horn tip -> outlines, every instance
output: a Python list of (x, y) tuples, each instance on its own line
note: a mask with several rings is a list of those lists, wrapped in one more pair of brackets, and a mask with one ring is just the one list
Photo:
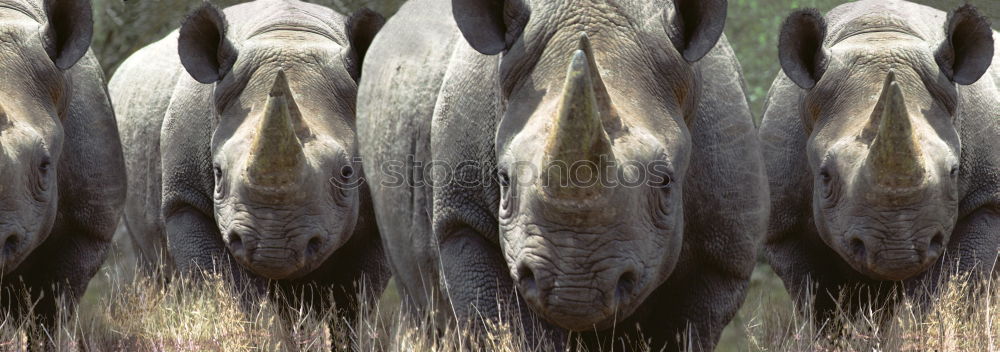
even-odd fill
[(589, 37), (587, 33), (584, 31), (580, 31), (578, 35), (579, 37), (579, 42), (578, 49), (585, 50), (589, 49), (590, 45)]
[(884, 86), (888, 86), (895, 83), (896, 81), (896, 74), (894, 69), (890, 69), (888, 72), (886, 77), (884, 81)]

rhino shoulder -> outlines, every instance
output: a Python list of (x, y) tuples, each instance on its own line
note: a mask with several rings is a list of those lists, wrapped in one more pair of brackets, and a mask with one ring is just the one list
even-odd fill
[(438, 267), (430, 226), (432, 194), (428, 187), (400, 187), (392, 182), (410, 185), (419, 174), (410, 161), (431, 161), (431, 125), (449, 60), (459, 36), (457, 27), (451, 18), (449, 1), (436, 0), (414, 0), (406, 3), (383, 27), (370, 46), (362, 71), (358, 94), (357, 123), (360, 153), (364, 161), (365, 174), (389, 263), (393, 265), (394, 277), (412, 301), (427, 305), (432, 299), (423, 285), (428, 275), (436, 275), (436, 271), (425, 269)]
[(84, 228), (89, 235), (97, 236), (102, 240), (110, 240), (121, 212), (125, 194), (125, 170), (120, 141), (114, 113), (104, 85), (104, 76), (94, 53), (89, 51), (79, 62), (65, 73), (71, 83), (71, 96), (66, 118), (62, 121), (65, 137), (59, 168), (59, 222), (70, 222)]
[(780, 71), (767, 94), (759, 135), (769, 181), (772, 213), (768, 230), (768, 240), (785, 232), (801, 220), (802, 212), (809, 212), (811, 201), (811, 187), (809, 167), (804, 151), (808, 140), (808, 135), (800, 115), (799, 106), (803, 91)]
[[(959, 129), (962, 150), (961, 155), (960, 190), (961, 198), (959, 216), (961, 218), (984, 206), (1000, 208), (1000, 177), (996, 170), (1000, 169), (1000, 147), (995, 136), (1000, 135), (1000, 112), (997, 108), (1000, 104), (1000, 54), (994, 54), (993, 61), (986, 75), (972, 85), (958, 87), (960, 100), (961, 112), (959, 119)], [(994, 38), (1000, 43), (1000, 37), (994, 31)], [(1000, 51), (1000, 45), (994, 49)]]
[(212, 197), (214, 186), (211, 149), (213, 129), (212, 85), (202, 84), (187, 75), (179, 75), (164, 116), (160, 133), (161, 192), (162, 196), (160, 212), (165, 217), (185, 207), (191, 207), (205, 214), (213, 214), (213, 202)]
[[(729, 198), (721, 205), (725, 209), (746, 211), (743, 215), (748, 220), (766, 217), (766, 190), (762, 158), (751, 111), (746, 96), (746, 86), (741, 67), (724, 35), (715, 47), (695, 66), (700, 72), (702, 92), (695, 117), (690, 124), (692, 143), (692, 159), (687, 181), (706, 185), (705, 196), (720, 192), (718, 187), (744, 190), (737, 199)], [(747, 182), (759, 183), (759, 187), (746, 188)], [(721, 174), (718, 170), (728, 170)]]
[(164, 38), (139, 50), (124, 61), (117, 69), (109, 82), (108, 87), (115, 110), (128, 176), (128, 192), (123, 220), (136, 234), (163, 234), (163, 224), (160, 218), (161, 184), (160, 153), (160, 136), (162, 124), (173, 89), (181, 70), (176, 48), (177, 36), (176, 30)]
[[(701, 96), (695, 116), (689, 125), (692, 143), (691, 159), (684, 185), (685, 225), (685, 246), (697, 251), (690, 256), (697, 261), (713, 264), (714, 268), (734, 278), (749, 278), (755, 258), (756, 244), (763, 235), (768, 214), (767, 181), (753, 119), (746, 96), (746, 91), (741, 68), (724, 36), (712, 51), (695, 65), (701, 73)], [(696, 270), (707, 270), (705, 266), (695, 265)], [(709, 213), (698, 209), (713, 209)]]

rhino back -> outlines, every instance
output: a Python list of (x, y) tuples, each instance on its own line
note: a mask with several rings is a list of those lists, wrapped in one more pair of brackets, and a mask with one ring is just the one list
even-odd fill
[[(747, 265), (753, 261), (755, 243), (763, 234), (768, 212), (766, 175), (754, 124), (746, 94), (745, 82), (741, 68), (727, 39), (723, 36), (717, 45), (698, 65), (702, 80), (701, 84), (702, 96), (699, 102), (697, 115), (690, 125), (693, 145), (690, 168), (685, 181), (685, 219), (687, 226), (685, 237), (697, 241), (706, 253), (723, 260), (719, 265), (732, 274), (748, 274)], [(737, 237), (720, 238), (712, 233), (726, 233)], [(720, 216), (727, 221), (716, 229)], [(742, 233), (733, 233), (732, 229), (742, 229)]]
[(275, 28), (300, 28), (328, 37), (339, 43), (346, 45), (348, 41), (345, 29), (346, 17), (327, 7), (300, 1), (274, 0), (259, 0), (235, 5), (225, 8), (224, 12), (229, 25), (227, 37), (236, 44), (256, 35)]
[[(366, 171), (367, 183), (371, 189), (376, 214), (390, 263), (398, 280), (417, 303), (424, 304), (428, 300), (423, 289), (435, 283), (437, 278), (426, 277), (427, 273), (436, 273), (437, 261), (432, 252), (434, 247), (430, 232), (431, 191), (423, 187), (410, 187), (423, 179), (423, 175), (409, 163), (410, 160), (427, 162), (431, 160), (430, 141), (431, 120), (451, 48), (457, 38), (457, 31), (449, 15), (450, 8), (442, 1), (414, 1), (404, 5), (395, 17), (389, 20), (371, 45), (359, 88), (358, 117), (358, 129), (361, 153)], [(401, 177), (402, 186), (387, 178), (384, 167), (396, 162), (407, 162), (393, 175)], [(389, 86), (395, 89), (380, 89)]]
[[(769, 262), (794, 295), (800, 288), (798, 282), (816, 268), (812, 265), (816, 260), (828, 262), (835, 254), (822, 243), (812, 223), (812, 179), (805, 151), (808, 135), (799, 112), (799, 104), (804, 92), (780, 71), (767, 94), (759, 135), (769, 183), (771, 211), (763, 244)], [(811, 253), (806, 256), (799, 253)]]
[[(450, 16), (450, 8), (446, 1), (417, 0), (406, 3), (386, 24), (371, 45), (363, 70), (359, 91), (357, 127), (367, 184), (371, 191), (378, 224), (389, 262), (397, 279), (414, 303), (424, 306), (429, 302), (424, 290), (436, 284), (436, 276), (437, 260), (433, 252), (435, 247), (430, 228), (431, 190), (425, 187), (413, 187), (424, 177), (411, 161), (431, 161), (430, 133), (431, 121), (451, 50), (457, 38), (457, 29)], [(393, 170), (385, 169), (393, 163), (401, 166)]]
[(65, 136), (63, 153), (59, 164), (60, 206), (60, 221), (75, 221), (93, 228), (92, 233), (100, 236), (99, 240), (109, 240), (118, 221), (126, 193), (126, 177), (121, 145), (112, 105), (104, 85), (105, 79), (98, 61), (91, 51), (68, 71), (72, 85), (72, 96), (66, 118), (63, 123)]
[(140, 50), (131, 56), (119, 67), (109, 83), (109, 88), (116, 111), (125, 156), (129, 190), (123, 222), (132, 238), (116, 239), (125, 242), (131, 240), (136, 249), (149, 259), (156, 258), (150, 256), (165, 248), (164, 224), (160, 214), (161, 198), (160, 130), (173, 89), (181, 70), (176, 48), (177, 36), (175, 31), (163, 39)]

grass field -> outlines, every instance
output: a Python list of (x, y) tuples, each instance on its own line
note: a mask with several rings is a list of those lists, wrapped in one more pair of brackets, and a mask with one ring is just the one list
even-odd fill
[[(355, 325), (337, 324), (331, 329), (323, 323), (330, 313), (298, 312), (290, 319), (282, 319), (274, 308), (266, 305), (253, 315), (244, 315), (233, 296), (217, 280), (199, 283), (181, 280), (167, 286), (134, 275), (111, 259), (92, 282), (76, 317), (69, 318), (59, 331), (47, 333), (61, 349), (202, 351), (325, 350), (352, 340), (359, 351), (441, 351), (486, 349), (500, 351), (519, 350), (520, 342), (510, 327), (497, 326), (483, 339), (469, 342), (463, 329), (445, 329), (442, 340), (429, 339), (427, 332), (435, 327), (411, 321), (399, 315), (399, 295), (391, 285), (378, 305), (365, 308), (367, 317)], [(807, 318), (797, 314), (781, 283), (767, 265), (761, 264), (755, 271), (747, 301), (723, 335), (719, 351), (888, 351), (903, 350), (926, 351), (997, 351), (1000, 346), (1000, 285), (993, 281), (971, 291), (962, 281), (955, 282), (928, 312), (920, 312), (914, 305), (904, 301), (887, 324), (875, 323), (874, 312), (857, 320), (840, 322), (845, 333), (835, 340), (815, 332)], [(776, 33), (784, 17), (792, 8), (815, 7), (824, 12), (843, 1), (817, 0), (730, 0), (727, 34), (743, 66), (755, 115), (759, 115), (764, 96), (779, 68), (776, 61)], [(109, 74), (128, 54), (166, 34), (180, 23), (185, 11), (201, 1), (142, 0), (138, 1), (94, 0), (96, 12), (95, 50)], [(0, 322), (0, 351), (26, 349), (28, 337), (41, 333), (32, 330), (30, 322)], [(384, 13), (391, 14), (401, 1), (323, 0), (318, 2), (348, 11), (366, 4)], [(996, 23), (1000, 23), (1000, 0), (972, 0)], [(924, 1), (919, 1), (944, 9), (954, 8), (961, 0)], [(214, 1), (222, 5), (240, 2), (232, 0)]]
[[(332, 350), (383, 351), (549, 351), (548, 346), (530, 346), (520, 338), (519, 329), (501, 322), (491, 325), (480, 335), (461, 328), (436, 326), (428, 320), (413, 320), (399, 313), (398, 303), (385, 299), (377, 305), (362, 305), (362, 320), (351, 324), (335, 319), (330, 312), (316, 312), (294, 308), (283, 314), (272, 305), (263, 302), (254, 313), (244, 313), (232, 291), (226, 288), (219, 275), (203, 281), (179, 279), (168, 285), (145, 278), (122, 275), (109, 266), (100, 274), (107, 285), (95, 301), (85, 305), (76, 317), (66, 318), (58, 332), (43, 332), (31, 329), (31, 324), (7, 320), (0, 324), (0, 350), (28, 350), (30, 341), (52, 340), (58, 351), (324, 351)], [(974, 285), (963, 279), (952, 280), (928, 311), (909, 301), (890, 307), (876, 307), (853, 319), (841, 316), (832, 323), (840, 334), (826, 335), (816, 330), (807, 315), (794, 314), (795, 308), (779, 288), (763, 281), (774, 280), (763, 265), (754, 276), (754, 287), (740, 315), (729, 327), (730, 334), (719, 347), (719, 351), (994, 351), (1000, 346), (1000, 285), (989, 281)], [(625, 346), (626, 351), (649, 351), (644, 345)], [(889, 319), (880, 319), (891, 309)], [(575, 340), (571, 338), (566, 343), (572, 347)]]

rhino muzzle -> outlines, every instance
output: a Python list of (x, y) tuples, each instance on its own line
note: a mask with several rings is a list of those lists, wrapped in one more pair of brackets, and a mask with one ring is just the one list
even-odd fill
[(265, 236), (252, 231), (234, 232), (226, 235), (225, 240), (230, 252), (238, 262), (255, 273), (271, 279), (282, 279), (293, 278), (312, 270), (326, 259), (327, 255), (324, 255), (326, 244), (322, 235), (318, 233), (312, 234), (305, 233), (293, 236)]
[[(610, 328), (618, 319), (630, 316), (638, 301), (641, 301), (640, 271), (633, 265), (634, 261), (623, 259), (615, 259), (613, 265), (606, 260), (601, 263), (608, 266), (612, 269), (598, 271), (589, 271), (590, 266), (577, 263), (565, 263), (555, 264), (547, 261), (529, 260), (530, 256), (525, 256), (518, 261), (516, 278), (519, 292), (533, 307), (535, 311), (551, 322), (564, 328), (575, 331)], [(563, 267), (585, 268), (584, 272), (574, 272), (550, 268), (553, 264)]]
[(878, 233), (851, 232), (844, 238), (845, 242), (842, 246), (847, 248), (848, 261), (856, 270), (876, 279), (897, 281), (907, 279), (925, 271), (943, 253), (945, 237), (942, 231), (934, 231), (927, 233), (917, 233), (911, 236), (906, 232), (896, 234)]

